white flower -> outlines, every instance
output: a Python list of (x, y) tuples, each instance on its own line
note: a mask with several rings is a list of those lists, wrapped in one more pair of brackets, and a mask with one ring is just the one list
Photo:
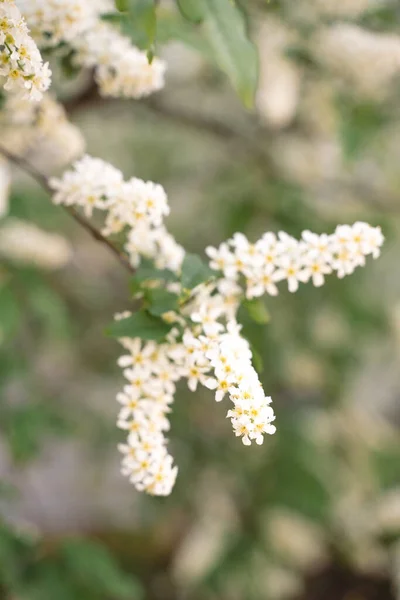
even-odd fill
[(51, 72), (47, 63), (43, 63), (39, 50), (30, 35), (27, 25), (20, 12), (12, 0), (2, 0), (0, 4), (0, 74), (6, 78), (4, 89), (34, 101), (41, 100), (43, 92), (49, 88), (51, 79)]
[(274, 275), (275, 281), (287, 280), (288, 284), (288, 288), (291, 293), (296, 292), (299, 286), (299, 282), (304, 282), (308, 280), (307, 273), (303, 270), (303, 266), (301, 262), (294, 262), (291, 256), (285, 256), (280, 259), (280, 268), (276, 271)]

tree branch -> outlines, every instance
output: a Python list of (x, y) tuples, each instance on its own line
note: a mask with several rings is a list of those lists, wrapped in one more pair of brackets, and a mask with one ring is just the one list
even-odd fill
[[(73, 207), (65, 206), (61, 207), (97, 241), (101, 243), (109, 249), (117, 258), (124, 268), (134, 274), (135, 268), (130, 264), (128, 256), (117, 248), (112, 242), (102, 235), (100, 231), (97, 229), (83, 216)], [(10, 152), (6, 149), (0, 146), (0, 153), (11, 162), (16, 165), (31, 176), (47, 192), (51, 195), (54, 193), (48, 182), (47, 177), (24, 159)]]

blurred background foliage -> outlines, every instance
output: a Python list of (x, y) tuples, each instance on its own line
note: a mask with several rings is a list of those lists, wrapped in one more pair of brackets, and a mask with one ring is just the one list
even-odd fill
[[(30, 179), (15, 173), (8, 210), (0, 224), (0, 238), (8, 222), (33, 223), (44, 232), (61, 232), (71, 249), (62, 267), (54, 268), (56, 247), (22, 257), (3, 245), (0, 272), (0, 498), (2, 517), (0, 532), (0, 595), (7, 600), (141, 599), (160, 600), (393, 600), (400, 597), (400, 380), (399, 221), (400, 95), (400, 10), (397, 0), (241, 0), (237, 3), (259, 54), (259, 80), (254, 109), (244, 108), (233, 87), (244, 97), (240, 82), (230, 83), (205, 27), (184, 19), (168, 0), (161, 0), (156, 9), (156, 35), (147, 22), (123, 21), (133, 38), (165, 57), (169, 66), (165, 91), (139, 102), (100, 100), (88, 73), (75, 73), (69, 81), (59, 68), (57, 91), (72, 121), (83, 130), (89, 153), (110, 161), (129, 175), (159, 181), (167, 190), (172, 211), (167, 225), (188, 251), (200, 253), (240, 230), (253, 239), (265, 231), (282, 229), (298, 238), (303, 229), (329, 233), (337, 224), (363, 220), (382, 226), (386, 239), (382, 259), (342, 281), (329, 279), (323, 289), (304, 285), (295, 296), (284, 291), (267, 301), (268, 325), (244, 324), (263, 367), (262, 379), (266, 392), (273, 397), (278, 431), (260, 447), (245, 448), (233, 438), (222, 409), (205, 389), (191, 395), (183, 386), (178, 390), (172, 416), (171, 447), (180, 471), (174, 493), (166, 500), (139, 495), (119, 473), (115, 394), (121, 386), (117, 344), (102, 335), (112, 313), (129, 308), (126, 275), (112, 257), (67, 218)], [(37, 160), (40, 148), (33, 148), (30, 158)]]

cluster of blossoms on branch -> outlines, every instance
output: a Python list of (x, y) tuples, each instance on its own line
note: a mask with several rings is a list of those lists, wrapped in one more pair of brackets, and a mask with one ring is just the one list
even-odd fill
[(29, 34), (29, 28), (13, 0), (0, 0), (0, 76), (5, 77), (6, 81), (4, 89), (35, 101), (41, 100), (44, 91), (49, 88), (51, 80), (51, 72), (47, 63), (43, 63), (42, 57), (35, 43)]
[(353, 226), (343, 225), (338, 226), (332, 235), (325, 234), (319, 235), (306, 230), (299, 241), (284, 232), (279, 232), (277, 236), (270, 232), (266, 233), (254, 245), (241, 233), (234, 234), (233, 238), (221, 244), (218, 249), (210, 247), (205, 250), (211, 259), (210, 267), (222, 271), (227, 279), (237, 281), (242, 275), (245, 279), (246, 297), (250, 299), (267, 294), (274, 296), (278, 294), (277, 283), (283, 280), (287, 281), (289, 292), (296, 292), (300, 282), (305, 283), (311, 280), (316, 287), (323, 286), (326, 275), (335, 272), (340, 279), (350, 274), (359, 266), (364, 266), (368, 255), (378, 258), (384, 239), (380, 228), (371, 226), (362, 222), (356, 222)]
[(85, 155), (72, 169), (64, 173), (62, 179), (53, 179), (49, 182), (56, 192), (53, 199), (56, 204), (73, 205), (81, 207), (87, 216), (91, 216), (94, 208), (106, 212), (105, 224), (102, 233), (107, 236), (118, 234), (123, 231), (126, 235), (126, 242), (124, 248), (132, 265), (138, 266), (141, 255), (154, 259), (159, 268), (167, 268), (173, 271), (179, 270), (184, 256), (184, 250), (166, 230), (162, 219), (170, 212), (166, 194), (161, 185), (135, 178), (125, 181), (121, 172), (105, 161)]
[[(246, 445), (263, 443), (264, 435), (275, 433), (274, 418), (270, 397), (265, 395), (252, 361), (252, 353), (237, 321), (237, 313), (242, 299), (277, 293), (276, 281), (286, 280), (291, 291), (296, 291), (299, 282), (312, 281), (317, 287), (323, 284), (325, 275), (334, 272), (340, 277), (351, 273), (358, 266), (364, 265), (366, 256), (372, 254), (376, 259), (384, 239), (379, 229), (360, 222), (350, 226), (339, 226), (333, 235), (319, 235), (306, 231), (299, 241), (282, 232), (276, 236), (269, 232), (252, 245), (243, 234), (238, 234), (218, 248), (207, 248), (210, 259), (210, 277), (195, 286), (188, 295), (183, 276), (186, 260), (184, 250), (165, 229), (164, 220), (169, 211), (166, 193), (160, 185), (134, 178), (125, 182), (121, 172), (102, 160), (86, 156), (60, 179), (51, 180), (55, 203), (79, 207), (90, 217), (95, 208), (105, 213), (104, 235), (125, 234), (126, 242), (124, 248), (133, 266), (139, 266), (142, 258), (151, 259), (158, 269), (167, 269), (173, 277), (163, 282), (149, 282), (149, 290), (168, 294), (176, 299), (175, 305), (158, 313), (160, 320), (169, 326), (160, 341), (143, 341), (138, 337), (121, 336), (120, 341), (127, 352), (118, 361), (128, 382), (116, 399), (122, 404), (117, 422), (119, 427), (128, 432), (127, 441), (119, 447), (123, 454), (122, 469), (138, 489), (156, 495), (169, 495), (178, 472), (167, 449), (168, 414), (172, 405), (177, 381), (184, 378), (193, 392), (200, 384), (214, 391), (217, 403), (227, 396), (231, 403), (227, 413), (234, 432)], [(120, 321), (129, 320), (131, 314), (127, 312), (117, 316)]]
[(35, 39), (40, 47), (53, 48), (61, 43), (67, 43), (72, 52), (71, 60), (76, 66), (94, 69), (95, 79), (103, 96), (139, 98), (150, 94), (164, 87), (165, 62), (156, 58), (150, 63), (146, 54), (133, 45), (128, 37), (121, 34), (116, 25), (102, 21), (102, 15), (113, 10), (113, 3), (107, 0), (38, 0), (16, 0), (27, 20)]

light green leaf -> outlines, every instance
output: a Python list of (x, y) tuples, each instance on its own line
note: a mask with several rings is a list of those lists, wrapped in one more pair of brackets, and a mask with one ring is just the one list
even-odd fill
[(264, 302), (261, 298), (257, 298), (250, 300), (243, 301), (243, 305), (252, 320), (259, 324), (267, 324), (270, 320), (270, 315), (268, 310)]
[(186, 19), (196, 23), (200, 22), (204, 18), (204, 13), (202, 7), (202, 0), (177, 0), (177, 4), (179, 9), (181, 13)]
[(251, 108), (253, 106), (258, 77), (258, 57), (256, 48), (247, 35), (243, 16), (240, 11), (231, 0), (201, 0), (204, 18), (204, 30), (214, 51), (216, 59), (221, 69), (225, 72), (247, 108)]
[(166, 312), (178, 310), (178, 297), (177, 295), (166, 290), (161, 288), (151, 288), (145, 291), (145, 298), (147, 302), (147, 308), (148, 312), (155, 316), (160, 316)]
[(115, 0), (115, 5), (118, 11), (123, 12), (128, 11), (129, 7), (129, 0)]
[(149, 57), (150, 63), (156, 38), (157, 28), (156, 5), (154, 0), (128, 0), (128, 15), (131, 27), (143, 34), (144, 40), (143, 46), (151, 53)]
[(177, 40), (198, 52), (209, 62), (218, 67), (213, 50), (208, 40), (202, 35), (201, 28), (195, 28), (179, 14), (174, 14), (167, 12), (159, 12), (157, 20), (157, 40), (161, 43), (166, 43), (172, 40)]
[(210, 279), (216, 273), (207, 266), (198, 255), (186, 253), (182, 266), (181, 282), (183, 289), (189, 290)]
[(163, 340), (170, 330), (172, 325), (166, 323), (161, 319), (151, 314), (145, 310), (141, 310), (126, 318), (112, 323), (107, 330), (106, 333), (112, 337), (138, 337), (144, 340), (152, 340), (159, 341)]

